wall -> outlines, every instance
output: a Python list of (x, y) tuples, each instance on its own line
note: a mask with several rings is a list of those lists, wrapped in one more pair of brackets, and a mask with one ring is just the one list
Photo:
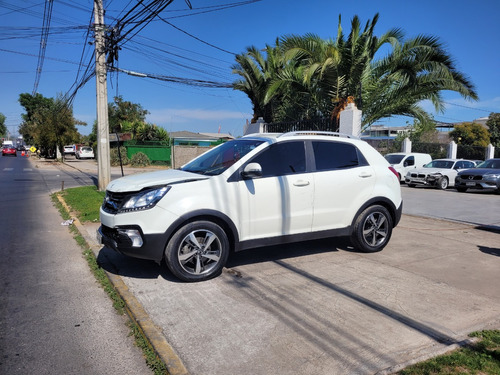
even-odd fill
[(172, 160), (171, 164), (172, 168), (178, 168), (187, 163), (196, 157), (202, 154), (210, 149), (210, 147), (188, 146), (173, 146)]

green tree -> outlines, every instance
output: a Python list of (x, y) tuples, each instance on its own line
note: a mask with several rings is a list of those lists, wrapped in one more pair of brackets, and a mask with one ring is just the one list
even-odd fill
[(113, 102), (108, 103), (108, 115), (110, 132), (123, 131), (127, 126), (130, 127), (145, 122), (146, 115), (150, 112), (144, 109), (140, 106), (142, 105), (123, 100), (123, 96), (115, 96)]
[(451, 138), (458, 144), (469, 146), (475, 146), (486, 147), (490, 142), (490, 138), (488, 130), (480, 124), (471, 122), (463, 123), (455, 126), (453, 130), (449, 134), (450, 138)]
[(37, 112), (44, 108), (47, 108), (53, 104), (53, 98), (47, 98), (42, 95), (38, 93), (34, 95), (27, 93), (22, 93), (19, 97), (19, 102), (24, 109), (25, 109), (26, 113), (21, 114), (23, 121), (19, 128), (19, 132), (23, 137), (24, 141), (29, 144), (35, 144), (39, 145), (35, 142), (35, 135), (37, 132), (36, 126), (34, 121), (34, 117)]
[(20, 128), (20, 132), (25, 140), (36, 145), (41, 149), (47, 151), (59, 148), (62, 154), (64, 145), (74, 143), (80, 139), (80, 135), (76, 129), (76, 125), (85, 125), (85, 123), (74, 119), (72, 106), (60, 95), (56, 99), (50, 98), (46, 98), (39, 94), (33, 96), (29, 94), (20, 94), (20, 103), (25, 107), (26, 113), (22, 115), (24, 122)]
[[(478, 100), (473, 84), (455, 68), (453, 61), (436, 37), (420, 36), (405, 40), (402, 30), (395, 28), (378, 37), (373, 33), (378, 19), (378, 14), (362, 28), (358, 16), (352, 19), (350, 33), (346, 36), (343, 31), (340, 16), (336, 39), (325, 40), (313, 34), (302, 36), (287, 36), (278, 40), (275, 47), (266, 47), (267, 57), (258, 57), (257, 48), (248, 49), (246, 54), (236, 56), (237, 64), (233, 72), (243, 77), (232, 87), (246, 93), (254, 106), (254, 119), (256, 115), (256, 109), (271, 103), (272, 114), (264, 116), (267, 121), (286, 118), (303, 119), (328, 116), (336, 120), (349, 101), (354, 101), (363, 111), (362, 123), (365, 127), (381, 119), (399, 115), (409, 116), (423, 122), (430, 120), (430, 115), (419, 105), (422, 100), (430, 100), (438, 112), (445, 108), (440, 94), (444, 90), (456, 91), (465, 99)], [(375, 58), (385, 52), (385, 58)]]
[(500, 147), (500, 113), (491, 113), (486, 123), (488, 127), (490, 136), (490, 140), (491, 144), (495, 147)]
[(1, 113), (0, 114), (0, 137), (6, 137), (7, 133), (7, 128), (5, 125), (6, 116)]

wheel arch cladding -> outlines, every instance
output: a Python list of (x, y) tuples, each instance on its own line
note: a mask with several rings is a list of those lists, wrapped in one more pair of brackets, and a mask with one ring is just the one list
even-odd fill
[(352, 220), (351, 228), (354, 228), (354, 224), (361, 213), (366, 209), (371, 206), (378, 205), (385, 207), (389, 212), (391, 216), (392, 220), (392, 228), (396, 227), (399, 222), (401, 215), (402, 209), (402, 205), (398, 208), (394, 205), (392, 201), (384, 197), (375, 197), (365, 202), (366, 203), (359, 208)]
[(239, 241), (239, 236), (236, 227), (231, 219), (223, 213), (212, 210), (199, 210), (187, 213), (178, 218), (167, 230), (165, 233), (165, 248), (168, 243), (176, 232), (185, 225), (191, 222), (198, 221), (210, 221), (220, 226), (225, 232), (228, 239), (231, 251), (234, 251), (235, 246)]

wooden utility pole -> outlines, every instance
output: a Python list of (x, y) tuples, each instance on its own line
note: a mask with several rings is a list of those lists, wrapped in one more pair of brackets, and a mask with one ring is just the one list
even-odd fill
[(97, 101), (97, 131), (98, 189), (103, 192), (111, 179), (110, 166), (109, 126), (108, 115), (107, 90), (106, 48), (104, 17), (104, 12), (102, 0), (94, 0), (94, 18), (95, 40), (96, 85)]

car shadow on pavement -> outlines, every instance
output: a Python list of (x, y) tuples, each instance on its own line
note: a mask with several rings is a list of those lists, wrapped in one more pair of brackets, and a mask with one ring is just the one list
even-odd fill
[(113, 274), (121, 276), (142, 279), (157, 279), (159, 276), (166, 280), (174, 282), (181, 282), (171, 274), (163, 263), (160, 265), (153, 261), (129, 257), (118, 253), (104, 246), (99, 252), (97, 258), (98, 265), (106, 271)]
[[(301, 242), (250, 249), (235, 253), (230, 254), (226, 267), (230, 269), (234, 267), (265, 262), (282, 260), (304, 256), (339, 251), (358, 252), (352, 248), (348, 239), (339, 237), (325, 239)], [(170, 272), (163, 261), (159, 264), (153, 261), (129, 257), (116, 252), (110, 248), (104, 247), (99, 252), (97, 258), (98, 265), (106, 271), (113, 274), (126, 277), (145, 279), (155, 279), (159, 277), (172, 282), (181, 282), (174, 276)]]
[(479, 250), (484, 253), (487, 254), (500, 257), (500, 248), (494, 248), (483, 246), (478, 246)]
[(293, 258), (310, 255), (337, 251), (341, 250), (348, 251), (354, 251), (350, 245), (349, 239), (339, 237), (332, 238), (292, 243), (288, 244), (269, 246), (246, 250), (230, 254), (226, 267), (228, 268), (240, 266), (248, 264), (253, 264), (270, 261), (283, 260), (289, 258)]

